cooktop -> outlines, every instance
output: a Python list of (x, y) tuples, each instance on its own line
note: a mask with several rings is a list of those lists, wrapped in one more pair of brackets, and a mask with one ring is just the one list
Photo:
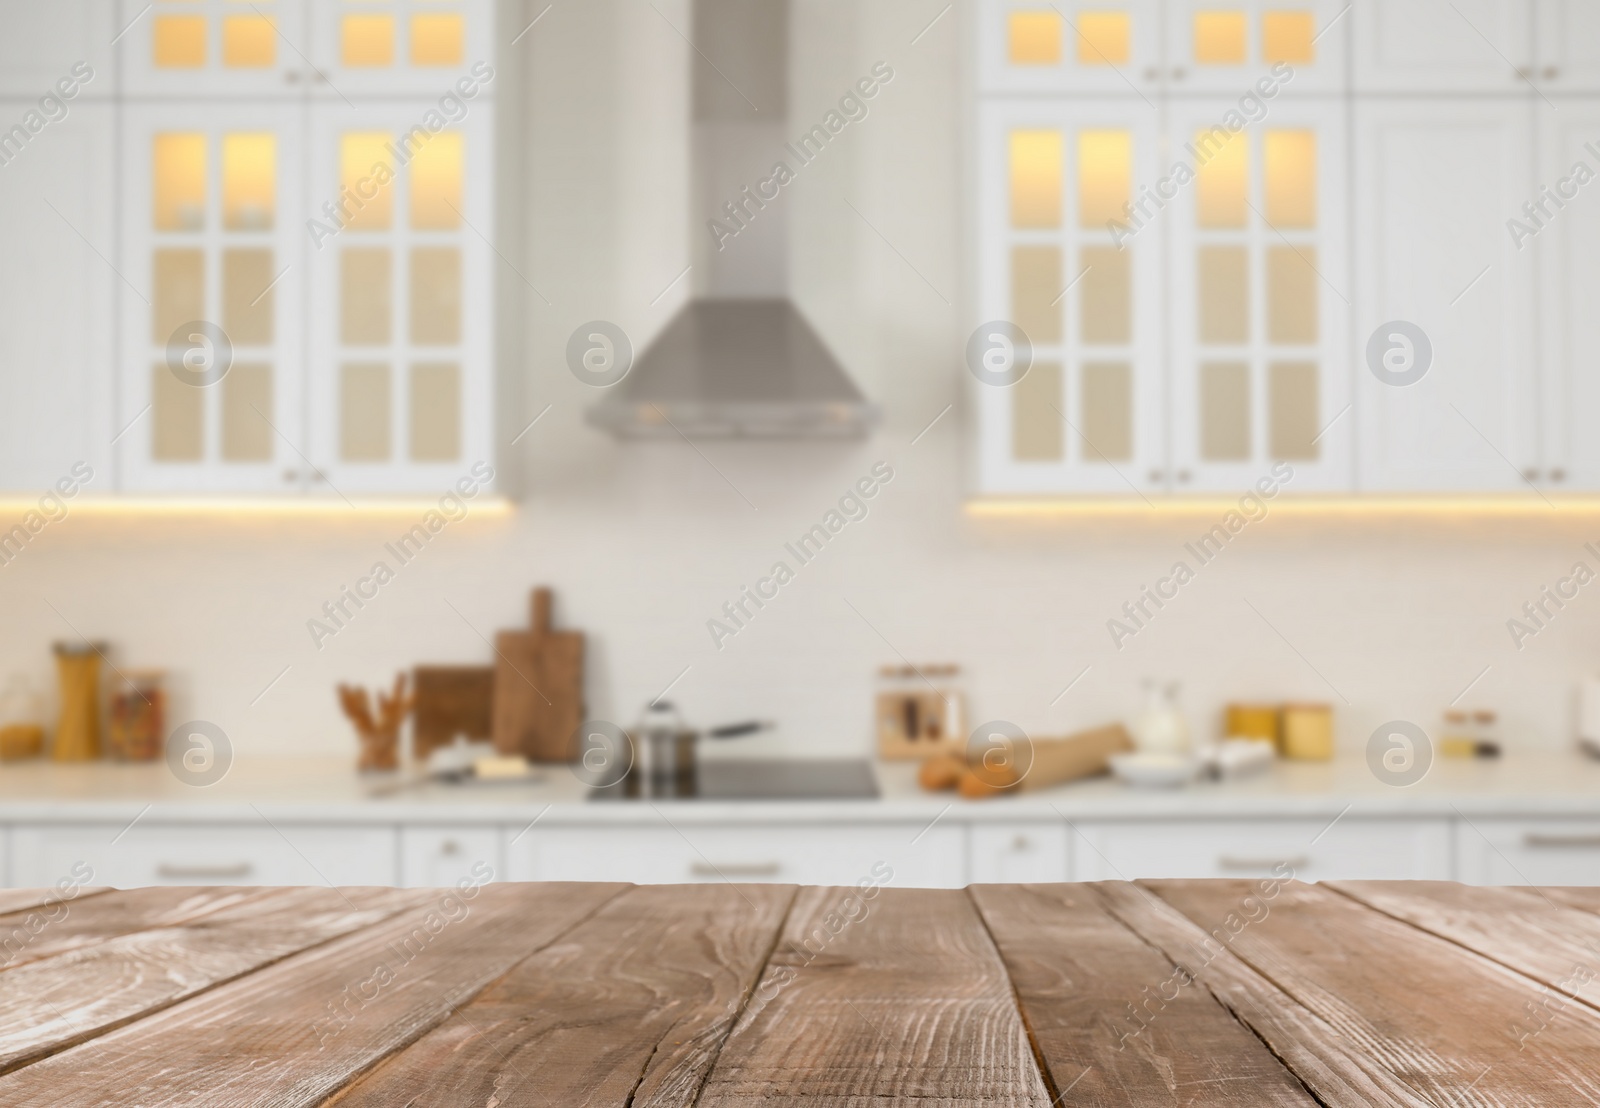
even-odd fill
[(591, 789), (590, 800), (660, 799), (757, 800), (875, 799), (879, 794), (870, 761), (862, 759), (829, 760), (811, 759), (723, 760), (702, 760), (694, 773), (661, 783), (659, 788), (644, 789), (638, 775), (631, 774), (615, 785)]

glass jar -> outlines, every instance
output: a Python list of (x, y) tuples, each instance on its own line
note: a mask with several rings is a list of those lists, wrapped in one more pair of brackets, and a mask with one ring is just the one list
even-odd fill
[(12, 675), (0, 697), (0, 761), (14, 761), (37, 757), (43, 752), (43, 714), (41, 700), (31, 681), (26, 675), (20, 673)]
[(165, 741), (165, 674), (158, 670), (130, 670), (118, 676), (116, 688), (111, 698), (108, 737), (109, 754), (115, 758), (128, 761), (150, 761), (161, 757)]

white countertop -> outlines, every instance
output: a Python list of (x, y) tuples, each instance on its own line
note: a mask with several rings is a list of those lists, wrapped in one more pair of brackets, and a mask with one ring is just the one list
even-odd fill
[(0, 765), (0, 823), (126, 821), (138, 816), (153, 822), (257, 820), (262, 816), (302, 822), (363, 823), (509, 823), (534, 819), (549, 825), (659, 823), (656, 806), (685, 823), (749, 822), (788, 823), (930, 820), (949, 807), (943, 818), (962, 821), (1078, 818), (1316, 817), (1405, 816), (1600, 816), (1600, 762), (1574, 753), (1528, 753), (1487, 761), (1439, 759), (1423, 782), (1402, 790), (1377, 781), (1360, 758), (1325, 763), (1279, 762), (1268, 772), (1240, 781), (1195, 784), (1179, 790), (1134, 790), (1107, 777), (975, 802), (919, 789), (915, 763), (878, 763), (881, 796), (874, 800), (585, 802), (583, 786), (563, 767), (541, 767), (539, 781), (472, 785), (422, 784), (385, 795), (401, 778), (397, 775), (358, 775), (346, 759), (240, 760), (223, 781), (204, 789), (176, 781), (163, 763), (62, 765), (40, 762)]

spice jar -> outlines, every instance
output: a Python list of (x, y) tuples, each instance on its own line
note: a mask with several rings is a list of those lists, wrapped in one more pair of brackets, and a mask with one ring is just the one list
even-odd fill
[(12, 676), (0, 698), (0, 761), (13, 761), (37, 757), (43, 752), (42, 710), (39, 697), (28, 677), (20, 673)]
[(119, 675), (117, 687), (111, 698), (108, 738), (109, 753), (112, 757), (130, 761), (145, 761), (157, 759), (162, 754), (165, 736), (165, 706), (164, 673), (159, 670), (131, 670)]
[(52, 756), (57, 761), (71, 762), (94, 760), (100, 756), (100, 667), (104, 644), (82, 643), (55, 643), (60, 697), (60, 710)]

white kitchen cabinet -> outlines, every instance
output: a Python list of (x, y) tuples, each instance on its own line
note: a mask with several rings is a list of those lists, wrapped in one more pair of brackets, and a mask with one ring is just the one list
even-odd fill
[(1450, 826), (1445, 819), (1368, 819), (1346, 816), (1329, 827), (1331, 819), (1293, 819), (1111, 822), (1085, 821), (1074, 825), (1072, 872), (1075, 880), (1135, 880), (1145, 878), (1259, 878), (1288, 875), (1306, 881), (1337, 879), (1407, 880), (1450, 880), (1452, 873)]
[(1353, 87), (1357, 93), (1526, 92), (1536, 71), (1533, 0), (1354, 0), (1349, 15), (1354, 52)]
[(1600, 6), (1590, 0), (1537, 0), (1535, 17), (1538, 46), (1536, 83), (1541, 90), (1551, 93), (1600, 91)]
[[(1013, 384), (975, 382), (981, 443), (979, 481), (982, 491), (1014, 493), (1085, 492), (1127, 495), (1166, 487), (1160, 311), (1162, 221), (1128, 214), (1128, 204), (1146, 204), (1135, 185), (1157, 181), (1160, 162), (1157, 112), (1136, 99), (1098, 99), (1072, 102), (986, 103), (982, 108), (980, 160), (980, 313), (985, 321), (1009, 321), (1026, 335), (1033, 351), (1028, 372)], [(983, 350), (1001, 350), (997, 340), (983, 336)]]
[(1600, 820), (1497, 819), (1483, 817), (1458, 821), (1455, 832), (1459, 882), (1476, 885), (1600, 885)]
[(139, 821), (133, 824), (23, 825), (13, 828), (13, 883), (20, 888), (54, 885), (82, 862), (94, 871), (86, 883), (126, 888), (156, 885), (393, 885), (397, 883), (395, 832), (390, 826), (337, 826), (286, 822), (246, 825), (167, 824)]
[[(1517, 249), (1506, 223), (1534, 194), (1533, 142), (1529, 102), (1519, 97), (1395, 99), (1356, 104), (1358, 264), (1355, 367), (1359, 434), (1357, 480), (1363, 491), (1511, 491), (1532, 494), (1523, 477), (1539, 465), (1534, 251)], [(1420, 381), (1394, 385), (1378, 378), (1368, 366), (1368, 339), (1393, 320), (1419, 326), (1432, 345), (1432, 363)], [(1417, 364), (1402, 352), (1392, 364), (1396, 371)], [(1410, 341), (1389, 337), (1382, 344), (1403, 352)]]
[(969, 883), (1041, 883), (1062, 882), (1070, 879), (1068, 829), (1062, 820), (1034, 823), (972, 823), (968, 830)]
[(507, 848), (507, 876), (512, 881), (627, 881), (640, 884), (713, 882), (718, 881), (854, 886), (864, 881), (896, 887), (958, 888), (966, 883), (965, 833), (957, 825), (893, 824), (803, 826), (778, 824), (706, 825), (677, 820), (644, 827), (533, 828)]
[[(69, 76), (81, 62), (94, 76), (82, 85), (81, 95), (88, 100), (108, 100), (114, 95), (113, 40), (121, 25), (113, 25), (117, 5), (106, 0), (60, 0), (48, 4), (32, 0), (0, 0), (0, 23), (7, 31), (0, 39), (0, 98), (19, 97), (36, 105), (39, 99), (53, 92), (58, 81)], [(5, 119), (4, 126), (9, 128), (15, 120)]]
[[(36, 497), (69, 476), (76, 464), (88, 465), (93, 477), (82, 483), (89, 494), (112, 492), (111, 441), (115, 434), (107, 369), (113, 362), (114, 304), (119, 278), (115, 270), (114, 207), (109, 182), (115, 146), (111, 105), (80, 97), (68, 103), (66, 117), (48, 124), (18, 149), (4, 148), (0, 170), (0, 242), (5, 243), (5, 264), (0, 267), (0, 490)], [(0, 101), (0, 123), (6, 126), (32, 108), (31, 102)]]
[(1259, 124), (1234, 134), (1221, 124), (1233, 101), (1191, 96), (1167, 111), (1173, 144), (1183, 143), (1197, 179), (1180, 193), (1166, 216), (1170, 231), (1169, 270), (1172, 424), (1170, 432), (1175, 489), (1239, 493), (1286, 461), (1294, 470), (1287, 487), (1294, 492), (1348, 490), (1352, 481), (1352, 420), (1336, 419), (1350, 404), (1347, 338), (1352, 289), (1347, 254), (1345, 110), (1339, 101), (1278, 101)]
[[(495, 57), (495, 3), (490, 0), (308, 0), (313, 93), (320, 98), (346, 101), (386, 95), (439, 97), (448, 95), (457, 81), (475, 74), (480, 77)], [(511, 28), (508, 39), (523, 29)]]
[(405, 887), (441, 888), (456, 885), (463, 880), (478, 884), (502, 878), (504, 871), (500, 830), (495, 827), (470, 827), (404, 826), (399, 831), (400, 882)]
[(1347, 4), (1342, 0), (1230, 0), (1164, 0), (1167, 87), (1175, 94), (1202, 92), (1225, 94), (1236, 101), (1250, 94), (1257, 81), (1272, 73), (1287, 73), (1282, 93), (1291, 98), (1309, 94), (1341, 93), (1346, 87)]
[(228, 96), (279, 97), (286, 93), (295, 95), (313, 77), (303, 52), (308, 46), (305, 4), (300, 0), (260, 0), (245, 5), (233, 0), (168, 0), (152, 5), (146, 0), (120, 0), (118, 30), (124, 94), (133, 97), (165, 97), (192, 100), (197, 92)]
[(987, 0), (977, 6), (978, 84), (984, 93), (1099, 93), (1140, 97), (1157, 95), (1162, 83), (1161, 0)]

